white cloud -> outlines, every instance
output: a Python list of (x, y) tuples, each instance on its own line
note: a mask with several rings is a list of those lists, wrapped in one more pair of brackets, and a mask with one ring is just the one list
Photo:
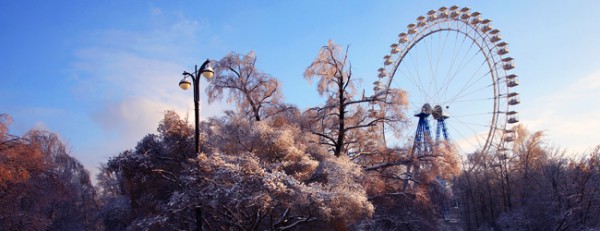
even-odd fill
[[(600, 108), (597, 101), (600, 97), (600, 70), (576, 80), (570, 84), (567, 84), (564, 88), (557, 91), (550, 92), (546, 95), (536, 99), (529, 103), (522, 105), (522, 122), (531, 130), (539, 130), (543, 131), (547, 134), (550, 145), (557, 145), (567, 149), (572, 152), (577, 153), (582, 153), (597, 145), (600, 145), (600, 136), (596, 135), (600, 128)], [(524, 109), (523, 106), (529, 106)]]
[[(193, 115), (193, 91), (181, 91), (178, 84), (182, 77), (181, 73), (186, 69), (182, 64), (192, 49), (198, 43), (196, 35), (199, 31), (206, 27), (206, 23), (188, 19), (180, 15), (168, 18), (169, 14), (161, 11), (158, 7), (150, 10), (154, 27), (146, 31), (128, 31), (113, 29), (95, 32), (96, 42), (91, 46), (83, 48), (75, 53), (77, 60), (73, 64), (73, 93), (88, 105), (95, 106), (86, 109), (92, 121), (96, 122), (102, 133), (101, 138), (92, 142), (86, 147), (76, 147), (76, 150), (84, 151), (89, 158), (105, 162), (108, 155), (115, 155), (124, 150), (133, 148), (144, 135), (155, 132), (165, 110), (174, 110), (182, 116)], [(225, 106), (217, 104), (207, 105), (204, 89), (207, 83), (203, 80), (201, 84), (201, 118), (220, 114)], [(97, 166), (86, 166), (94, 173)], [(90, 160), (81, 160), (89, 164)]]
[(144, 135), (152, 131), (151, 129), (156, 127), (157, 123), (161, 120), (164, 110), (170, 107), (163, 102), (162, 102), (143, 97), (132, 97), (122, 99), (116, 102), (108, 103), (98, 111), (92, 114), (93, 120), (100, 124), (105, 129), (109, 131), (116, 131), (124, 138), (129, 141), (133, 141), (137, 140)]
[(50, 130), (46, 124), (42, 121), (38, 121), (33, 125), (32, 130), (39, 130), (46, 131), (50, 131)]

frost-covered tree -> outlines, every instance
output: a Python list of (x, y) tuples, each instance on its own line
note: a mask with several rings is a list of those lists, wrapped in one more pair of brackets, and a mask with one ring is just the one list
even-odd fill
[[(239, 177), (246, 178), (252, 176), (258, 179), (253, 186), (243, 185), (234, 188), (226, 187), (220, 190), (249, 190), (244, 187), (250, 187), (254, 190), (250, 198), (240, 198), (241, 201), (233, 200), (231, 196), (223, 197), (223, 202), (234, 203), (227, 207), (233, 208), (238, 207), (247, 209), (234, 210), (230, 221), (252, 214), (259, 219), (260, 227), (276, 230), (293, 224), (299, 225), (311, 220), (312, 225), (319, 224), (329, 227), (334, 223), (351, 223), (359, 218), (371, 215), (373, 207), (368, 201), (364, 190), (360, 183), (362, 175), (361, 168), (346, 158), (335, 158), (331, 156), (307, 134), (299, 128), (297, 124), (286, 122), (284, 118), (277, 117), (256, 123), (251, 123), (240, 116), (232, 114), (228, 117), (213, 121), (208, 132), (213, 153), (208, 153), (208, 161), (214, 161), (213, 158), (219, 158), (227, 163), (235, 163), (235, 166), (257, 162), (247, 167), (253, 171), (224, 169), (220, 170), (228, 172), (222, 176), (250, 175)], [(255, 223), (256, 219), (247, 224), (235, 224), (243, 226)], [(223, 209), (211, 207), (211, 211), (219, 211)], [(215, 190), (206, 190), (205, 193), (215, 193)], [(265, 224), (279, 224), (271, 228)], [(247, 195), (237, 191), (234, 195)], [(257, 205), (265, 207), (264, 209), (258, 209)], [(193, 191), (207, 188), (203, 186)], [(287, 221), (285, 225), (277, 221)], [(255, 198), (256, 193), (263, 196)], [(274, 191), (273, 186), (280, 187)], [(210, 177), (202, 174), (198, 176)], [(234, 225), (230, 223), (222, 225)]]
[(256, 68), (256, 54), (252, 51), (246, 55), (243, 55), (232, 52), (217, 62), (214, 67), (215, 74), (218, 78), (213, 78), (206, 89), (209, 103), (222, 99), (227, 90), (227, 101), (235, 104), (238, 110), (242, 113), (250, 115), (254, 120), (259, 121), (287, 108), (281, 104), (282, 95), (279, 91), (279, 83), (276, 79)]
[[(105, 194), (103, 212), (106, 226), (117, 230), (143, 228), (156, 229), (215, 230), (283, 230), (301, 227), (311, 227), (327, 229), (338, 226), (345, 227), (361, 218), (370, 216), (374, 209), (361, 185), (362, 169), (347, 158), (336, 158), (330, 155), (296, 124), (287, 122), (284, 114), (255, 122), (247, 120), (244, 115), (233, 113), (204, 122), (200, 126), (202, 130), (203, 154), (194, 160), (178, 154), (178, 146), (188, 147), (191, 142), (187, 129), (175, 126), (183, 122), (169, 112), (159, 127), (159, 135), (147, 135), (135, 149), (123, 152), (109, 161), (99, 178)], [(175, 137), (183, 137), (178, 145), (172, 145)], [(177, 159), (179, 164), (168, 165), (170, 159)], [(194, 152), (189, 148), (186, 152)]]
[[(158, 216), (166, 211), (161, 210), (162, 206), (167, 203), (170, 196), (175, 192), (182, 189), (181, 172), (185, 170), (189, 158), (195, 157), (192, 137), (193, 129), (174, 112), (168, 110), (158, 126), (158, 134), (149, 134), (142, 138), (134, 149), (125, 151), (116, 156), (110, 158), (102, 168), (98, 177), (103, 207), (102, 211), (105, 227), (115, 230), (121, 230), (127, 228), (131, 224), (137, 224), (154, 216)], [(205, 142), (203, 133), (200, 141)]]
[[(406, 148), (398, 149), (388, 149), (380, 154), (369, 156), (368, 160), (378, 164), (365, 166), (365, 178), (369, 179), (365, 186), (369, 196), (377, 210), (371, 219), (365, 219), (358, 224), (358, 229), (381, 230), (438, 230), (439, 220), (445, 217), (444, 210), (451, 206), (454, 199), (453, 193), (449, 186), (460, 170), (457, 153), (451, 144), (443, 142), (435, 145), (434, 155), (415, 157), (406, 155)], [(420, 174), (413, 178), (407, 178), (406, 170), (409, 165), (414, 167), (419, 164)], [(407, 179), (410, 179), (411, 188), (404, 189), (404, 184)]]
[(591, 150), (579, 159), (572, 159), (566, 158), (563, 151), (545, 146), (542, 132), (530, 132), (522, 126), (517, 126), (515, 130), (516, 138), (512, 152), (495, 155), (476, 153), (468, 157), (461, 174), (457, 179), (454, 189), (459, 205), (462, 220), (466, 229), (480, 229), (493, 228), (505, 230), (591, 230), (600, 228), (600, 219), (592, 214), (600, 212), (600, 169), (598, 164), (600, 157), (598, 148)]
[(55, 134), (49, 132), (34, 130), (28, 132), (21, 138), (8, 133), (8, 123), (11, 118), (4, 114), (0, 119), (0, 205), (0, 230), (99, 230), (98, 211), (96, 204), (95, 191), (90, 181), (88, 173), (79, 162), (69, 155), (65, 146)]
[[(320, 96), (326, 96), (326, 101), (324, 105), (310, 109), (305, 116), (312, 118), (310, 129), (312, 133), (320, 137), (322, 144), (330, 147), (335, 156), (346, 155), (354, 156), (359, 154), (367, 144), (364, 140), (378, 141), (369, 136), (369, 129), (373, 129), (377, 125), (386, 121), (386, 113), (375, 111), (372, 105), (385, 101), (381, 94), (368, 97), (358, 95), (355, 86), (350, 63), (348, 59), (348, 47), (344, 50), (330, 40), (327, 45), (321, 48), (317, 56), (304, 72), (304, 76), (309, 82), (317, 78), (317, 90)], [(403, 92), (398, 92), (397, 101), (389, 104), (397, 108), (403, 108), (407, 105)]]

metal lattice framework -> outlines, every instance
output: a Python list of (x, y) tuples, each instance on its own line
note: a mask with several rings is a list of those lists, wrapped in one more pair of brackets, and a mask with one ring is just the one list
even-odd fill
[[(519, 83), (516, 75), (510, 72), (515, 66), (512, 58), (508, 56), (509, 50), (508, 43), (504, 42), (498, 29), (493, 28), (489, 19), (482, 19), (480, 12), (473, 12), (468, 8), (452, 7), (429, 11), (426, 15), (417, 17), (417, 22), (407, 25), (407, 31), (399, 34), (398, 41), (390, 46), (390, 54), (384, 57), (384, 67), (379, 69), (379, 80), (374, 82), (374, 95), (387, 99), (379, 105), (379, 110), (391, 118), (399, 116), (388, 110), (393, 97), (401, 89), (407, 93), (409, 105), (405, 112), (416, 112), (412, 115), (422, 118), (419, 111), (426, 103), (435, 106), (432, 112), (436, 125), (436, 141), (442, 134), (445, 139), (451, 139), (461, 153), (481, 152), (486, 153), (492, 152), (501, 153), (508, 149), (515, 135), (511, 126), (519, 121), (517, 113), (512, 107), (520, 103), (517, 92), (513, 90)], [(386, 146), (403, 146), (410, 137), (418, 138), (419, 132), (415, 135), (413, 129), (397, 129), (391, 124), (387, 123), (382, 125)]]

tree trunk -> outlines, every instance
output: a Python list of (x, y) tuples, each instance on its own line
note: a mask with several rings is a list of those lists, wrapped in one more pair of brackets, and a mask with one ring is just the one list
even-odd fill
[(344, 145), (345, 131), (345, 103), (344, 84), (344, 80), (343, 76), (341, 76), (339, 82), (338, 80), (338, 85), (339, 105), (338, 110), (339, 116), (338, 114), (339, 124), (337, 142), (335, 147), (335, 151), (334, 153), (336, 157), (339, 157), (343, 150)]

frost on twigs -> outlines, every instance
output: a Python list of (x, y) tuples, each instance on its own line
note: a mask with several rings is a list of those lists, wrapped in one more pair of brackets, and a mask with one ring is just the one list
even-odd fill
[[(310, 83), (313, 79), (317, 79), (317, 92), (322, 96), (326, 97), (324, 105), (311, 108), (304, 114), (310, 121), (309, 131), (319, 137), (319, 143), (328, 147), (335, 156), (345, 155), (354, 157), (374, 151), (376, 145), (368, 145), (369, 141), (378, 142), (372, 135), (376, 132), (375, 127), (387, 122), (400, 122), (404, 115), (402, 111), (407, 105), (406, 98), (403, 91), (398, 91), (395, 97), (389, 97), (395, 102), (387, 102), (380, 92), (376, 92), (371, 96), (366, 96), (364, 90), (360, 96), (355, 87), (357, 80), (353, 75), (351, 65), (348, 59), (348, 47), (344, 50), (330, 40), (327, 45), (322, 47), (313, 61), (305, 70), (304, 76)], [(376, 111), (375, 104), (389, 105), (389, 108), (397, 108), (400, 114), (386, 113), (380, 110)]]

